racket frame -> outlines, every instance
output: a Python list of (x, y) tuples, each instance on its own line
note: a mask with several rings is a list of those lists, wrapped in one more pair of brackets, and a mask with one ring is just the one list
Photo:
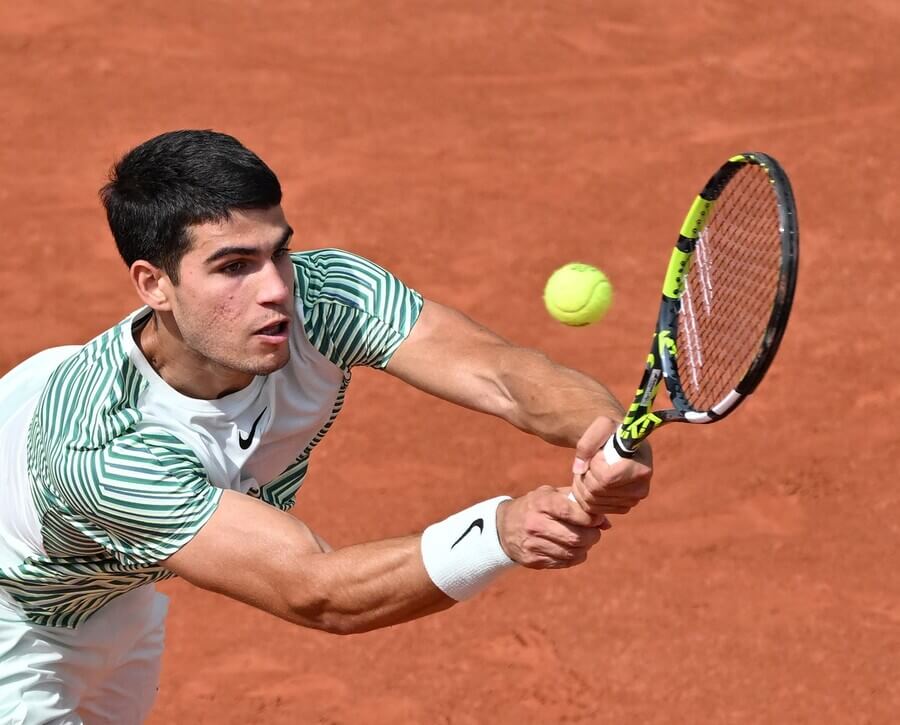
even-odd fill
[[(712, 176), (694, 201), (684, 221), (671, 256), (664, 282), (659, 313), (643, 375), (632, 403), (608, 446), (621, 457), (632, 457), (640, 443), (656, 428), (672, 422), (706, 424), (720, 420), (732, 412), (756, 388), (768, 369), (783, 337), (795, 292), (799, 252), (799, 235), (794, 197), (788, 177), (775, 159), (761, 152), (746, 152), (732, 157)], [(677, 362), (677, 326), (691, 262), (700, 236), (722, 191), (737, 172), (748, 164), (758, 165), (766, 171), (776, 194), (782, 255), (782, 261), (773, 308), (758, 352), (747, 371), (733, 390), (707, 410), (696, 410), (690, 405), (681, 385)], [(652, 407), (662, 383), (666, 386), (673, 408), (655, 411)]]

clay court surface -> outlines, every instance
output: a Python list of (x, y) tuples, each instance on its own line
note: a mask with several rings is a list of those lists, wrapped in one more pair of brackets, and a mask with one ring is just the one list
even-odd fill
[[(151, 723), (888, 723), (900, 720), (900, 492), (898, 293), (898, 6), (890, 0), (850, 3), (570, 2), (302, 2), (0, 2), (0, 373), (45, 346), (86, 341), (137, 306), (95, 194), (114, 158), (151, 135), (177, 128), (213, 128), (235, 134), (280, 173), (297, 248), (341, 246), (373, 258), (433, 299), (455, 305), (513, 341), (534, 346), (607, 382), (622, 399), (630, 398), (648, 345), (664, 266), (687, 205), (712, 170), (734, 152), (761, 149), (779, 158), (793, 179), (799, 210), (803, 257), (794, 314), (779, 357), (755, 398), (721, 426), (668, 428), (653, 439), (658, 465), (652, 498), (615, 524), (585, 566), (566, 572), (513, 572), (477, 599), (434, 618), (346, 639), (307, 631), (176, 581), (162, 587), (173, 599), (162, 688)], [(487, 496), (568, 482), (571, 453), (406, 388), (382, 373), (357, 371), (345, 410), (317, 454), (294, 511), (334, 545), (407, 534)], [(566, 329), (544, 314), (540, 296), (545, 277), (558, 265), (576, 259), (604, 267), (616, 286), (616, 302), (604, 323), (589, 329)]]

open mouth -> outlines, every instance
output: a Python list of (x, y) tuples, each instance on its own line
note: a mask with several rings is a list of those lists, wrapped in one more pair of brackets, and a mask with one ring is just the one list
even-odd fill
[(290, 323), (286, 320), (282, 320), (257, 330), (256, 335), (268, 337), (279, 338), (286, 336), (288, 329)]

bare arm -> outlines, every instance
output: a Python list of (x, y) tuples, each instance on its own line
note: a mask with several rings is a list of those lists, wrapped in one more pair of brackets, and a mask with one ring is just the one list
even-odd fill
[(613, 421), (621, 421), (623, 409), (606, 387), (586, 375), (555, 363), (540, 351), (513, 345), (454, 309), (427, 300), (412, 332), (396, 351), (386, 369), (390, 373), (424, 391), (460, 405), (501, 417), (525, 432), (534, 434), (551, 443), (573, 447), (595, 419), (602, 415)]
[(357, 545), (329, 552), (303, 522), (258, 500), (226, 490), (214, 515), (194, 538), (162, 565), (197, 586), (226, 595), (297, 624), (336, 633), (353, 633), (395, 624), (448, 608), (456, 603), (431, 583), (420, 557), (418, 535)]
[[(340, 634), (356, 633), (396, 624), (450, 608), (455, 602), (432, 583), (421, 557), (421, 536), (416, 535), (356, 545), (331, 551), (303, 522), (260, 501), (231, 491), (224, 491), (216, 512), (194, 538), (161, 565), (199, 587), (226, 595), (300, 625)], [(533, 568), (561, 568), (584, 562), (589, 548), (597, 541), (605, 521), (590, 517), (558, 490), (545, 487), (500, 505), (496, 515), (497, 536), (508, 556), (518, 563)]]
[(605, 461), (601, 449), (623, 416), (623, 409), (606, 387), (582, 373), (557, 364), (538, 351), (513, 345), (457, 311), (427, 300), (410, 335), (397, 349), (386, 369), (391, 374), (428, 393), (469, 408), (501, 417), (525, 432), (532, 433), (551, 443), (575, 448), (573, 467), (573, 494), (584, 510), (593, 514), (625, 513), (648, 495), (652, 469), (652, 457), (649, 445), (644, 443), (635, 458), (610, 466)]

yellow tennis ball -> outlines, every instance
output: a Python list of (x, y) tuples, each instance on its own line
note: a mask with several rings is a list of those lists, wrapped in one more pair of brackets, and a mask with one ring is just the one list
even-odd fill
[(546, 284), (543, 297), (546, 308), (552, 317), (565, 324), (573, 326), (588, 325), (601, 319), (610, 307), (613, 297), (613, 288), (605, 274), (594, 266), (580, 263), (571, 263), (563, 266), (552, 273)]

